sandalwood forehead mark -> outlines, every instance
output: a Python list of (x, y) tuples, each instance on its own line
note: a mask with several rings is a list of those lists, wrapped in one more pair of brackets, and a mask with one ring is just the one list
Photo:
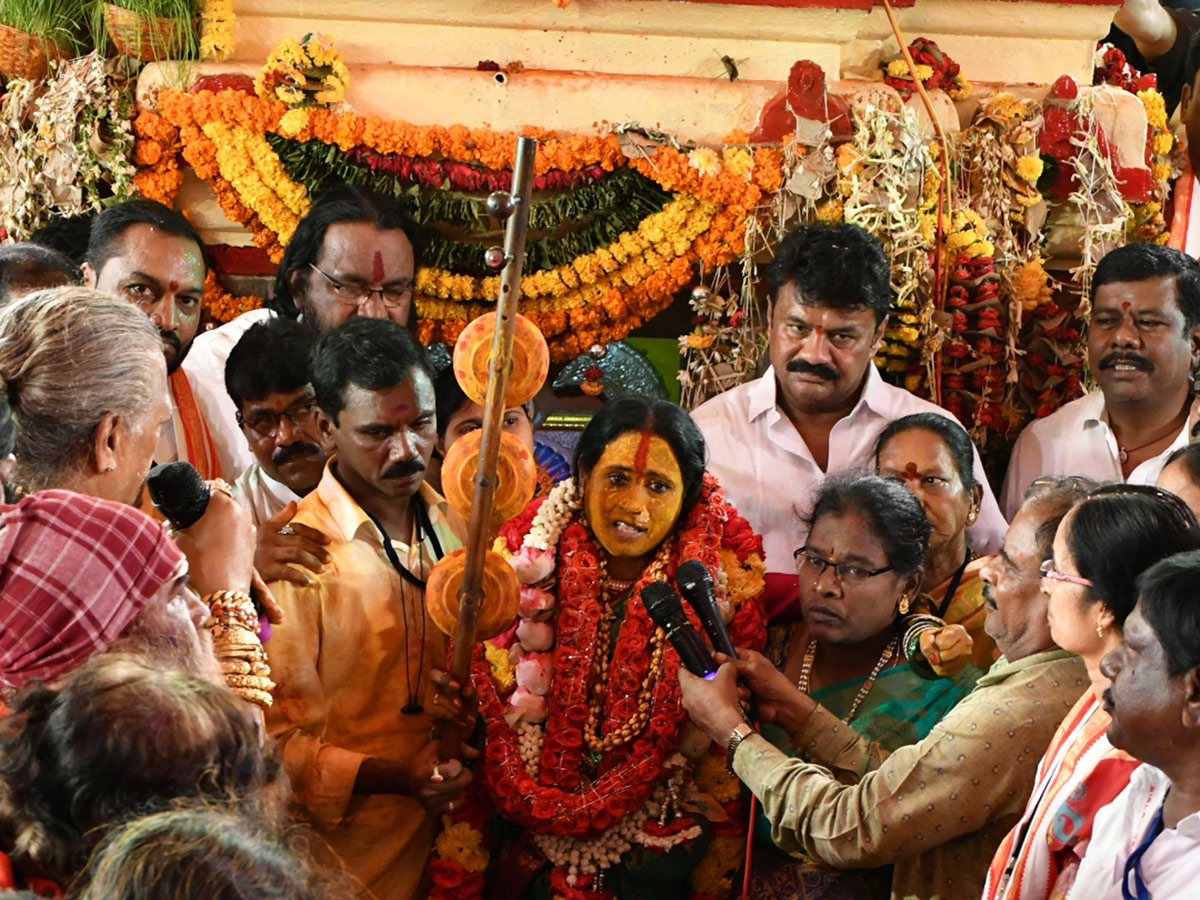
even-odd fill
[(384, 277), (384, 264), (382, 252), (377, 249), (374, 254), (373, 265), (373, 281), (381, 284)]

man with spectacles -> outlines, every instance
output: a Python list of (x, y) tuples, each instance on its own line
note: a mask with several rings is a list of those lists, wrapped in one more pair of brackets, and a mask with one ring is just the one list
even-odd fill
[(198, 392), (203, 411), (215, 430), (237, 445), (235, 477), (253, 460), (240, 436), (235, 407), (222, 389), (226, 360), (247, 328), (276, 316), (299, 321), (317, 336), (354, 317), (385, 318), (410, 327), (416, 322), (413, 289), (418, 257), (423, 244), (419, 226), (396, 199), (345, 183), (320, 194), (297, 227), (278, 267), (273, 293), (264, 309), (252, 311), (198, 338), (184, 366), (190, 377), (206, 387)]
[(328, 561), (327, 538), (318, 531), (299, 523), (291, 523), (299, 501), (318, 485), (331, 450), (317, 428), (315, 395), (310, 382), (308, 363), (314, 340), (312, 332), (298, 321), (277, 317), (250, 327), (229, 355), (225, 370), (225, 386), (237, 409), (237, 418), (254, 459), (234, 484), (235, 498), (250, 511), (258, 532), (255, 565), (266, 581), (286, 580), (303, 586), (312, 581), (298, 565), (316, 573)]
[[(1050, 555), (1054, 534), (1064, 515), (1095, 486), (1083, 478), (1048, 479), (1031, 488), (1007, 532), (1002, 547), (983, 570), (987, 615), (985, 626), (1004, 655), (922, 740), (889, 753), (822, 707), (759, 654), (739, 650), (739, 660), (724, 662), (711, 682), (680, 671), (682, 700), (694, 723), (727, 749), (728, 765), (761, 801), (776, 845), (838, 869), (856, 869), (893, 865), (890, 897), (926, 900), (978, 900), (994, 851), (1022, 813), (1033, 787), (1038, 763), (1060, 723), (1089, 683), (1083, 662), (1054, 645), (1047, 620), (1047, 597), (1041, 589), (1040, 562)], [(735, 677), (754, 694), (760, 718), (784, 729), (800, 756), (791, 758), (743, 723)], [(859, 564), (850, 554), (832, 561), (801, 547), (796, 556), (805, 569), (833, 568), (841, 579), (870, 579), (885, 571)]]
[(1108, 253), (1097, 266), (1091, 285), (1091, 308), (1087, 337), (1089, 368), (1100, 389), (1068, 403), (1050, 415), (1028, 424), (1014, 445), (1003, 491), (1003, 508), (1012, 514), (1027, 486), (1040, 475), (1080, 475), (1098, 481), (1153, 485), (1171, 454), (1189, 441), (1189, 425), (1200, 413), (1193, 394), (1195, 368), (1200, 357), (1200, 264), (1177, 249), (1153, 244), (1130, 244)]

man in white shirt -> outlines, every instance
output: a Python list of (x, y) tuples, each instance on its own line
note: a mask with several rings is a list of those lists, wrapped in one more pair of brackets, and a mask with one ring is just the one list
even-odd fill
[[(760, 378), (711, 399), (692, 413), (709, 447), (709, 468), (717, 475), (729, 499), (763, 537), (766, 557), (769, 614), (774, 615), (797, 601), (793, 552), (805, 542), (801, 519), (821, 482), (829, 475), (873, 468), (874, 441), (888, 422), (912, 413), (930, 411), (951, 417), (944, 409), (884, 382), (872, 362), (885, 333), (891, 297), (888, 262), (877, 239), (858, 226), (814, 224), (798, 227), (785, 237), (769, 270), (769, 370)], [(997, 550), (1007, 529), (976, 453), (974, 472), (984, 491), (977, 521), (968, 532), (976, 552)]]
[(1200, 579), (1200, 551), (1188, 551), (1163, 560), (1146, 571), (1138, 580), (1139, 603), (1124, 625), (1122, 644), (1106, 656), (1100, 668), (1112, 683), (1104, 695), (1104, 705), (1114, 718), (1107, 731), (1110, 742), (1144, 763), (1133, 774), (1127, 788), (1096, 815), (1092, 836), (1068, 900), (1121, 900), (1126, 897), (1180, 900), (1195, 898), (1200, 880), (1200, 754), (1196, 750), (1200, 736), (1200, 606), (1195, 602), (1196, 585)]
[(234, 498), (250, 511), (258, 531), (255, 566), (267, 581), (286, 580), (302, 585), (311, 583), (306, 573), (289, 562), (318, 573), (329, 556), (322, 547), (328, 540), (316, 530), (292, 521), (299, 501), (319, 484), (332, 447), (319, 433), (316, 420), (316, 401), (309, 375), (309, 359), (315, 339), (313, 331), (295, 320), (276, 317), (250, 327), (230, 353), (225, 370), (225, 387), (237, 410), (237, 419), (254, 459), (234, 483)]
[(1082, 475), (1098, 481), (1153, 485), (1171, 452), (1187, 443), (1189, 421), (1200, 408), (1193, 400), (1193, 372), (1200, 355), (1200, 265), (1179, 250), (1153, 244), (1131, 244), (1112, 251), (1101, 260), (1094, 273), (1087, 342), (1090, 370), (1100, 389), (1066, 404), (1054, 413), (1027, 426), (1015, 443), (1003, 491), (1004, 510), (1015, 510), (1026, 487), (1041, 475)]
[(159, 330), (167, 369), (173, 428), (163, 428), (154, 458), (159, 463), (187, 460), (207, 479), (236, 476), (230, 471), (231, 459), (216, 446), (209, 420), (198, 402), (196, 383), (180, 368), (195, 340), (199, 325), (207, 267), (204, 244), (184, 216), (157, 201), (139, 198), (105, 208), (92, 223), (86, 258), (81, 268), (85, 284), (135, 305), (144, 312)]
[(228, 324), (199, 336), (183, 366), (196, 388), (197, 402), (209, 423), (219, 450), (232, 459), (226, 478), (236, 478), (253, 460), (240, 433), (233, 404), (224, 388), (225, 362), (234, 346), (249, 327), (277, 315), (302, 322), (318, 335), (352, 317), (388, 318), (411, 327), (416, 259), (422, 244), (419, 226), (396, 199), (343, 183), (320, 195), (297, 227), (280, 263), (268, 308), (248, 312)]

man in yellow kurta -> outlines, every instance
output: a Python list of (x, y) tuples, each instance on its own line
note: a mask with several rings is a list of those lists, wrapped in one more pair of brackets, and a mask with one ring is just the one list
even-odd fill
[[(354, 318), (324, 335), (313, 350), (312, 381), (320, 411), (319, 427), (337, 448), (317, 488), (301, 501), (295, 520), (327, 535), (330, 560), (306, 587), (279, 580), (271, 586), (286, 618), (266, 644), (277, 689), (267, 725), (279, 741), (296, 802), (318, 839), (311, 842), (318, 859), (333, 855), (378, 900), (403, 900), (424, 895), (424, 875), (436, 824), (435, 814), (450, 807), (464, 789), (470, 773), (433, 781), (438, 749), (431, 741), (432, 668), (445, 668), (447, 641), (424, 610), (424, 583), (438, 558), (462, 545), (463, 522), (422, 479), (437, 437), (433, 387), (425, 352), (404, 327), (384, 319)], [(442, 772), (457, 770), (441, 761)]]

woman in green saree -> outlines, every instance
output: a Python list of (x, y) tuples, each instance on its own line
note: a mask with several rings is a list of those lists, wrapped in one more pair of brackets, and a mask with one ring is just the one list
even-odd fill
[[(807, 543), (796, 551), (802, 619), (772, 627), (766, 655), (785, 676), (810, 698), (886, 751), (920, 740), (973, 685), (980, 672), (968, 664), (953, 677), (929, 679), (908, 664), (904, 646), (905, 616), (919, 595), (930, 536), (930, 525), (916, 496), (896, 481), (871, 475), (827, 480), (820, 488), (810, 517)], [(787, 856), (773, 846), (760, 816), (758, 849), (752, 865), (753, 897), (811, 900), (843, 900), (886, 896), (891, 874), (881, 871), (839, 873), (806, 859)], [(791, 754), (804, 750), (789, 746), (786, 733), (772, 725), (763, 724), (761, 733)]]

